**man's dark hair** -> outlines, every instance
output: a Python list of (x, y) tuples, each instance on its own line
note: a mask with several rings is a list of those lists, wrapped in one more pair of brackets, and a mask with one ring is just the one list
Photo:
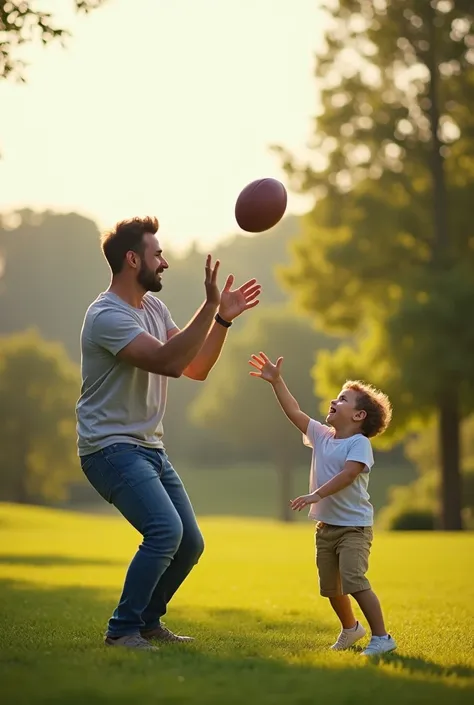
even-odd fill
[(143, 255), (143, 236), (147, 233), (156, 234), (159, 227), (159, 223), (157, 217), (146, 217), (142, 218), (137, 217), (122, 221), (117, 223), (114, 229), (104, 234), (101, 239), (101, 245), (103, 253), (114, 275), (119, 273), (122, 269), (127, 251), (133, 251), (139, 255)]

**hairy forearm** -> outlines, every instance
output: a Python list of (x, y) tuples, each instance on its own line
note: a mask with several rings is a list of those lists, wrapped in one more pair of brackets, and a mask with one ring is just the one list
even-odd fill
[(210, 336), (209, 332), (218, 306), (205, 302), (185, 328), (168, 340), (166, 344), (162, 348), (173, 367), (173, 370), (178, 376), (182, 374), (196, 357), (207, 341)]
[(218, 360), (227, 336), (228, 328), (227, 328), (216, 322), (212, 327), (203, 344), (197, 354), (184, 371), (185, 375), (193, 379), (201, 381), (205, 380), (212, 369)]

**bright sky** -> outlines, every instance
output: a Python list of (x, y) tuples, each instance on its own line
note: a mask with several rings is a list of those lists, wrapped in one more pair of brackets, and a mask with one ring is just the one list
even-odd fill
[[(66, 48), (35, 49), (27, 54), (31, 63), (26, 86), (0, 82), (0, 212), (26, 206), (38, 209), (73, 210), (94, 218), (102, 229), (122, 218), (153, 213), (160, 218), (162, 243), (179, 250), (195, 240), (203, 247), (239, 230), (234, 219), (234, 202), (241, 189), (251, 180), (269, 175), (286, 182), (277, 157), (268, 148), (276, 142), (303, 156), (317, 103), (313, 56), (322, 39), (323, 21), (316, 0), (110, 0), (105, 7), (82, 19), (66, 17), (74, 35)], [(289, 193), (289, 212), (302, 212), (309, 203)], [(49, 5), (59, 7), (59, 0), (50, 0)]]

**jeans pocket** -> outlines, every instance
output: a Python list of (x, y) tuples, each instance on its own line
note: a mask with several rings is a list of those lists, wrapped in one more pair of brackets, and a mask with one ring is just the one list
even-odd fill
[(150, 480), (156, 480), (160, 475), (162, 467), (162, 460), (157, 456), (155, 463), (155, 458), (151, 459), (142, 451), (141, 447), (128, 444), (128, 448), (123, 447), (127, 444), (116, 444), (116, 447), (111, 447), (111, 453), (107, 448), (102, 451), (104, 464), (109, 467), (109, 471), (115, 478), (117, 483), (117, 487), (125, 484), (130, 487), (134, 487)]
[(104, 463), (100, 451), (81, 459), (81, 464), (83, 472), (91, 485), (108, 503), (112, 503), (112, 496), (115, 483), (110, 468)]

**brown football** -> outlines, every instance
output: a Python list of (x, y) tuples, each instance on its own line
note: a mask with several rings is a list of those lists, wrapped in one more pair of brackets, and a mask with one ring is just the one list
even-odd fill
[(235, 205), (235, 218), (241, 229), (253, 233), (262, 232), (271, 228), (279, 222), (285, 213), (287, 205), (287, 191), (281, 182), (272, 178), (261, 178), (250, 183), (240, 192)]

